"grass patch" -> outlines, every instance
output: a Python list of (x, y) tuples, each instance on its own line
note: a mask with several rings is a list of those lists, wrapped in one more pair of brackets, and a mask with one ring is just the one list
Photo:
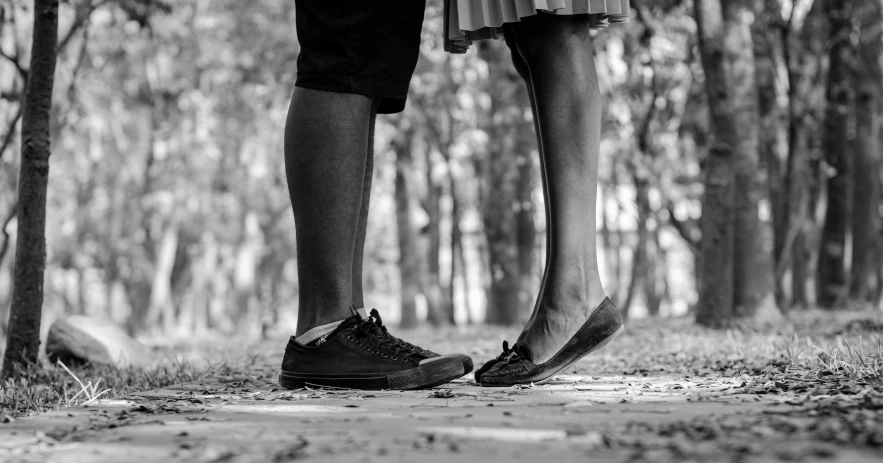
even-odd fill
[(817, 372), (828, 371), (856, 379), (880, 378), (883, 371), (883, 332), (875, 328), (883, 316), (880, 312), (816, 313), (794, 313), (779, 323), (751, 325), (721, 330), (703, 328), (694, 324), (688, 319), (643, 320), (631, 323), (625, 334), (593, 361), (604, 371), (631, 374), (668, 374), (737, 376), (742, 375), (758, 376), (775, 369), (799, 369)]
[(817, 356), (816, 367), (825, 371), (840, 371), (846, 376), (858, 379), (880, 379), (883, 375), (883, 344), (878, 336), (876, 346), (871, 346), (867, 351), (860, 344), (857, 348), (845, 341), (845, 349), (839, 346), (830, 351), (816, 347), (820, 352)]
[(128, 368), (120, 369), (110, 366), (91, 365), (67, 366), (59, 364), (53, 365), (47, 363), (31, 365), (20, 370), (16, 378), (0, 382), (0, 423), (11, 421), (19, 417), (66, 407), (88, 405), (99, 399), (117, 397), (136, 392), (168, 386), (172, 384), (203, 379), (212, 371), (212, 367), (196, 367), (186, 362), (178, 362), (146, 368)]

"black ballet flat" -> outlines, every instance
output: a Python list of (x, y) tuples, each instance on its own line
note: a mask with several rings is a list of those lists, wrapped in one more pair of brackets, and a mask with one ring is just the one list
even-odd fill
[(549, 378), (589, 354), (603, 347), (624, 331), (623, 320), (618, 310), (609, 298), (605, 298), (584, 324), (564, 346), (550, 360), (538, 365), (533, 362), (530, 350), (525, 346), (517, 344), (510, 349), (507, 342), (504, 342), (504, 352), (497, 358), (476, 371), (476, 381), (486, 387), (498, 387), (540, 382)]
[(499, 362), (505, 360), (513, 351), (513, 349), (509, 349), (508, 341), (503, 341), (503, 352), (495, 359), (493, 359), (484, 364), (480, 369), (476, 370), (474, 377), (476, 382), (480, 383), (481, 381), (480, 377), (484, 373), (490, 369)]

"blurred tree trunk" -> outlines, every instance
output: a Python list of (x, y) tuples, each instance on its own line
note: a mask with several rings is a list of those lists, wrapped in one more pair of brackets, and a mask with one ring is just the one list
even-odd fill
[[(145, 149), (143, 167), (136, 195), (139, 207), (130, 208), (131, 220), (134, 226), (140, 226), (143, 233), (143, 246), (147, 259), (132, 255), (131, 251), (125, 256), (128, 265), (140, 267), (144, 275), (152, 275), (155, 271), (152, 264), (157, 260), (156, 253), (157, 240), (152, 231), (150, 210), (146, 200), (154, 191), (154, 170), (157, 163), (157, 140), (161, 138), (160, 129), (164, 103), (154, 95), (145, 101), (148, 105), (142, 116), (145, 123)], [(151, 327), (147, 322), (150, 316), (153, 287), (153, 281), (130, 273), (123, 279), (125, 291), (131, 301), (132, 311), (126, 325), (127, 333), (132, 334)], [(118, 149), (124, 148), (125, 135), (121, 132), (117, 138)]]
[(112, 180), (109, 190), (113, 192), (109, 213), (107, 219), (107, 232), (103, 241), (105, 247), (104, 266), (105, 301), (106, 305), (105, 311), (108, 316), (114, 316), (114, 306), (113, 301), (114, 290), (120, 285), (120, 278), (119, 253), (117, 247), (124, 229), (125, 193), (120, 181)]
[[(606, 252), (609, 253), (612, 278), (614, 283), (611, 293), (617, 302), (621, 300), (622, 287), (624, 286), (622, 280), (622, 260), (620, 252), (623, 246), (623, 234), (620, 228), (620, 222), (622, 210), (617, 197), (617, 176), (615, 167), (613, 167), (611, 176), (612, 182), (608, 189), (608, 194), (612, 199), (614, 205), (612, 220), (607, 224), (608, 228), (613, 224), (613, 229), (605, 240), (605, 244)], [(623, 317), (627, 318), (628, 315), (627, 310), (623, 312)]]
[(193, 275), (192, 279), (193, 285), (192, 311), (193, 311), (192, 327), (195, 334), (201, 334), (207, 331), (209, 326), (209, 308), (211, 304), (211, 286), (213, 276), (217, 273), (218, 255), (218, 245), (214, 234), (208, 231), (204, 231), (201, 239), (202, 251), (197, 264), (192, 266)]
[(817, 271), (817, 302), (821, 307), (830, 309), (845, 301), (849, 274), (846, 257), (847, 238), (852, 224), (853, 196), (854, 145), (850, 139), (851, 121), (854, 117), (854, 92), (856, 47), (852, 40), (852, 22), (853, 0), (844, 0), (840, 2), (824, 1), (824, 9), (829, 25), (829, 67), (826, 91), (827, 104), (823, 145), (825, 160), (832, 172), (827, 179), (827, 206), (820, 244), (820, 252)]
[(649, 183), (647, 179), (640, 176), (636, 168), (632, 166), (636, 195), (636, 200), (638, 212), (637, 225), (637, 243), (632, 252), (631, 275), (623, 306), (626, 314), (630, 311), (635, 297), (640, 289), (644, 289), (649, 273), (648, 248), (649, 232), (647, 228), (647, 221), (650, 209), (649, 198)]
[[(5, 259), (6, 250), (11, 246), (14, 246), (14, 236), (7, 233), (6, 229), (17, 214), (17, 203), (12, 205), (12, 208), (4, 221), (0, 222), (0, 234), (4, 235), (4, 240), (0, 246), (0, 273), (4, 272), (4, 266), (10, 275), (14, 273), (14, 264), (13, 259)], [(0, 338), (5, 338), (7, 331), (7, 324), (9, 320), (9, 308), (12, 297), (11, 291), (6, 291), (3, 298), (0, 298)]]
[(18, 210), (18, 203), (14, 203), (0, 224), (0, 233), (3, 237), (3, 241), (0, 244), (0, 266), (4, 261), (12, 239), (7, 230), (7, 228), (12, 221), (16, 217)]
[(883, 56), (883, 14), (879, 0), (860, 0), (855, 15), (861, 22), (861, 30), (859, 51), (861, 57), (858, 75), (856, 106), (856, 152), (854, 176), (854, 201), (852, 253), (853, 258), (850, 294), (853, 299), (864, 302), (872, 299), (872, 289), (876, 284), (876, 272), (872, 271), (875, 265), (880, 265), (880, 261), (875, 261), (879, 253), (875, 251), (883, 233), (879, 208), (881, 200), (881, 123), (881, 109), (883, 77), (880, 67)]
[(743, 101), (755, 83), (751, 75), (754, 71), (750, 32), (743, 2), (728, 3), (725, 11), (720, 0), (695, 0), (695, 11), (699, 34), (699, 47), (703, 65), (711, 122), (712, 139), (705, 165), (705, 190), (702, 209), (702, 264), (697, 322), (704, 325), (717, 326), (728, 324), (732, 318), (751, 316), (765, 296), (762, 279), (772, 280), (771, 273), (766, 273), (755, 251), (762, 237), (757, 214), (757, 137), (756, 116), (750, 119), (751, 101)]
[[(788, 148), (784, 180), (785, 190), (785, 207), (782, 213), (785, 219), (785, 226), (778, 230), (782, 233), (780, 246), (777, 250), (776, 277), (779, 282), (789, 267), (791, 271), (790, 305), (801, 307), (808, 305), (807, 283), (809, 276), (808, 259), (805, 237), (812, 217), (809, 208), (809, 180), (810, 174), (808, 136), (802, 121), (805, 117), (806, 105), (805, 84), (801, 65), (790, 60), (790, 53), (785, 53), (789, 87), (788, 96), (789, 105), (788, 136)], [(784, 48), (791, 49), (790, 32), (785, 40)]]
[(649, 244), (652, 245), (652, 252), (648, 252), (648, 268), (647, 277), (645, 280), (645, 295), (647, 302), (648, 314), (651, 316), (659, 316), (662, 303), (668, 296), (668, 284), (666, 276), (667, 272), (666, 263), (666, 254), (664, 249), (660, 245), (660, 229), (657, 222), (650, 234)]
[[(789, 227), (787, 186), (784, 182), (786, 167), (781, 155), (783, 151), (779, 141), (786, 139), (787, 124), (783, 112), (778, 103), (780, 93), (776, 85), (777, 61), (781, 53), (779, 29), (783, 28), (781, 16), (781, 0), (754, 0), (755, 10), (755, 18), (752, 29), (758, 100), (759, 159), (767, 172), (767, 186), (771, 207), (774, 242), (773, 263), (777, 268), (783, 258), (783, 252)], [(777, 304), (782, 306), (786, 304), (782, 276), (777, 271), (774, 284)]]
[(751, 3), (746, 0), (723, 3), (719, 0), (698, 0), (695, 4), (700, 47), (711, 116), (712, 142), (705, 164), (705, 196), (703, 200), (703, 229), (701, 249), (703, 257), (697, 322), (706, 325), (726, 325), (734, 318), (754, 316), (760, 312), (772, 315), (778, 314), (774, 299), (772, 257), (766, 247), (771, 234), (769, 224), (760, 220), (758, 205), (766, 196), (764, 171), (759, 166), (758, 100), (751, 26)]
[(876, 254), (874, 259), (876, 270), (876, 287), (871, 298), (873, 306), (878, 308), (883, 306), (883, 244), (877, 242)]
[(35, 0), (31, 55), (25, 98), (22, 127), (22, 156), (19, 175), (18, 192), (18, 226), (14, 270), (13, 295), (9, 318), (7, 343), (3, 362), (2, 377), (9, 377), (15, 374), (17, 367), (37, 361), (43, 300), (43, 282), (46, 257), (45, 222), (50, 149), (50, 130), (49, 123), (56, 62), (56, 50), (58, 38), (58, 0)]
[(517, 237), (521, 299), (530, 303), (530, 298), (534, 296), (528, 289), (536, 287), (533, 279), (537, 275), (536, 268), (535, 252), (537, 243), (536, 210), (532, 195), (534, 188), (535, 164), (536, 154), (530, 151), (535, 139), (534, 133), (525, 129), (518, 133), (515, 143), (523, 148), (518, 150), (514, 161), (517, 165), (516, 193), (516, 205), (515, 222)]
[(441, 204), (442, 188), (433, 176), (434, 162), (432, 154), (433, 143), (428, 143), (426, 149), (425, 163), (426, 163), (425, 177), (427, 188), (426, 200), (424, 206), (429, 218), (425, 231), (428, 239), (427, 254), (428, 272), (425, 293), (427, 304), (427, 320), (434, 326), (445, 325), (450, 318), (449, 314), (453, 308), (447, 304), (445, 295), (446, 291), (442, 284), (440, 260), (441, 248), (441, 229), (442, 215)]
[(787, 21), (779, 27), (783, 59), (787, 78), (787, 151), (784, 177), (785, 197), (784, 215), (787, 224), (779, 231), (784, 234), (779, 237), (781, 246), (776, 252), (776, 278), (779, 282), (790, 268), (791, 274), (790, 305), (800, 307), (808, 306), (811, 252), (808, 248), (808, 235), (813, 234), (815, 229), (815, 215), (811, 204), (817, 188), (814, 180), (811, 156), (812, 150), (813, 129), (810, 125), (813, 119), (812, 93), (816, 90), (823, 45), (823, 37), (820, 32), (822, 21), (821, 2), (816, 2), (803, 21), (797, 22), (793, 9)]
[(163, 331), (168, 334), (174, 325), (174, 305), (172, 299), (172, 289), (171, 278), (177, 252), (179, 235), (178, 225), (173, 221), (169, 222), (165, 228), (159, 243), (159, 247), (155, 264), (150, 295), (150, 303), (143, 326), (150, 329), (155, 327), (158, 321), (162, 319)]
[(725, 44), (727, 67), (732, 89), (735, 122), (739, 136), (734, 166), (736, 194), (735, 198), (733, 294), (734, 315), (739, 316), (754, 316), (760, 309), (766, 314), (775, 314), (778, 310), (775, 302), (772, 248), (773, 234), (770, 222), (760, 220), (759, 205), (769, 199), (766, 180), (767, 171), (761, 167), (760, 150), (759, 101), (751, 23), (755, 14), (751, 0), (723, 2), (727, 36)]
[[(469, 291), (468, 279), (466, 272), (466, 261), (463, 248), (463, 235), (461, 225), (461, 200), (458, 193), (458, 183), (450, 154), (450, 144), (443, 149), (442, 154), (447, 165), (450, 199), (451, 203), (450, 224), (450, 235), (451, 239), (450, 254), (451, 268), (447, 299), (450, 300), (449, 320), (450, 324), (456, 324), (454, 305), (455, 295), (455, 281), (459, 270), (462, 279), (465, 305), (464, 309), (467, 315), (467, 321), (471, 312), (468, 295)], [(449, 125), (453, 122), (449, 116)]]
[[(491, 102), (489, 116), (482, 121), (482, 128), (490, 135), (482, 170), (485, 182), (482, 198), (482, 212), (484, 228), (488, 246), (491, 281), (485, 322), (493, 324), (513, 324), (521, 319), (533, 302), (522, 271), (523, 263), (520, 253), (525, 250), (523, 243), (529, 237), (520, 235), (519, 211), (523, 208), (522, 202), (524, 192), (518, 191), (522, 185), (520, 166), (526, 163), (531, 164), (531, 144), (525, 141), (525, 134), (532, 134), (532, 124), (523, 117), (528, 105), (527, 89), (510, 64), (508, 54), (503, 52), (503, 44), (484, 41), (478, 44), (480, 57), (488, 63), (491, 79), (487, 91)], [(529, 253), (534, 251), (532, 242)]]
[(414, 171), (411, 149), (413, 132), (409, 130), (403, 130), (393, 141), (393, 149), (396, 155), (395, 198), (397, 231), (399, 251), (399, 265), (401, 284), (401, 326), (407, 328), (414, 327), (418, 325), (416, 305), (417, 296), (423, 293), (422, 282), (422, 266), (417, 242), (418, 238), (414, 222), (414, 193), (409, 181)]
[(260, 323), (258, 311), (255, 302), (257, 292), (257, 270), (260, 250), (263, 246), (259, 219), (254, 211), (245, 212), (240, 225), (242, 230), (237, 248), (233, 282), (236, 305), (236, 310), (232, 315), (236, 317), (237, 328), (246, 332)]
[[(611, 189), (603, 184), (598, 193), (598, 207), (601, 212), (600, 219), (600, 230), (599, 234), (600, 240), (599, 246), (600, 260), (608, 277), (605, 282), (605, 286), (611, 298), (618, 302), (617, 296), (619, 283), (614, 257), (614, 245), (612, 241), (612, 232), (609, 221), (607, 217), (607, 206), (609, 191)], [(619, 307), (625, 318), (627, 313), (621, 303)]]
[(511, 324), (518, 321), (523, 308), (528, 306), (529, 302), (522, 296), (523, 292), (519, 254), (518, 232), (514, 207), (518, 200), (516, 192), (517, 178), (517, 169), (513, 165), (511, 157), (513, 153), (509, 152), (502, 147), (501, 137), (491, 136), (498, 141), (491, 141), (488, 155), (487, 172), (489, 193), (483, 198), (483, 222), (488, 245), (491, 283), (487, 309), (486, 322), (493, 324)]
[(853, 180), (854, 184), (854, 209), (852, 225), (853, 232), (852, 243), (852, 272), (850, 294), (853, 299), (866, 302), (870, 293), (871, 279), (874, 275), (871, 271), (875, 256), (874, 250), (881, 234), (879, 211), (881, 198), (880, 191), (880, 181), (879, 100), (876, 89), (881, 79), (874, 77), (862, 76), (862, 80), (857, 88), (856, 115), (857, 128), (855, 168)]
[(456, 121), (450, 109), (457, 107), (456, 94), (457, 85), (453, 79), (454, 73), (448, 55), (441, 62), (431, 66), (438, 72), (438, 80), (434, 80), (433, 91), (417, 91), (412, 104), (417, 113), (411, 113), (412, 124), (421, 129), (426, 141), (425, 170), (427, 192), (423, 206), (429, 216), (429, 222), (424, 231), (428, 236), (428, 274), (426, 286), (429, 308), (428, 319), (433, 325), (455, 324), (455, 285), (458, 263), (457, 253), (461, 246), (460, 216), (456, 178), (450, 152), (457, 134), (455, 126)]

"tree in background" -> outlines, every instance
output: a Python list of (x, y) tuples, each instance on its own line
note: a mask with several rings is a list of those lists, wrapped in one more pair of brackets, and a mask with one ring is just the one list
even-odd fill
[(855, 160), (853, 185), (852, 251), (850, 298), (859, 303), (878, 302), (883, 292), (880, 267), (883, 260), (883, 221), (881, 217), (881, 168), (883, 160), (883, 131), (881, 127), (883, 123), (883, 3), (878, 0), (862, 0), (857, 2), (853, 16), (858, 19), (860, 30), (858, 34), (858, 66), (854, 88), (856, 93), (855, 104), (856, 131), (855, 136)]
[(848, 286), (847, 238), (853, 217), (855, 152), (853, 129), (850, 125), (855, 116), (855, 78), (857, 45), (853, 28), (854, 0), (844, 0), (839, 2), (827, 1), (823, 3), (829, 27), (829, 65), (826, 89), (827, 108), (825, 114), (825, 129), (823, 146), (825, 161), (831, 170), (827, 179), (827, 203), (825, 219), (821, 237), (818, 264), (817, 299), (818, 305), (830, 309), (846, 300)]
[[(758, 160), (765, 168), (766, 178), (774, 225), (773, 231), (773, 258), (777, 262), (782, 252), (788, 220), (779, 220), (787, 217), (785, 210), (787, 204), (783, 179), (784, 163), (781, 158), (787, 136), (787, 121), (785, 109), (779, 102), (783, 95), (777, 82), (778, 63), (782, 60), (782, 30), (790, 26), (790, 20), (787, 24), (782, 18), (782, 7), (781, 0), (754, 0), (754, 21), (751, 28), (755, 69), (757, 115), (758, 143)], [(776, 272), (775, 286), (777, 304), (783, 305), (782, 279)]]
[(486, 182), (482, 191), (482, 206), (483, 224), (488, 245), (490, 287), (488, 293), (486, 322), (496, 324), (514, 324), (528, 314), (536, 296), (530, 283), (535, 264), (533, 253), (536, 241), (535, 210), (531, 196), (535, 172), (536, 142), (526, 87), (512, 65), (510, 55), (502, 41), (494, 42), (483, 41), (476, 44), (479, 55), (487, 64), (490, 106), (482, 117), (481, 126), (489, 136), (486, 152), (480, 167)]
[(417, 309), (417, 296), (425, 292), (421, 276), (426, 273), (422, 271), (424, 260), (419, 252), (417, 230), (414, 216), (416, 197), (412, 181), (414, 170), (412, 155), (412, 144), (413, 132), (403, 124), (400, 131), (392, 142), (392, 149), (396, 152), (395, 187), (396, 218), (399, 253), (398, 264), (400, 270), (401, 326), (407, 328), (418, 326)]
[(704, 168), (705, 174), (702, 225), (702, 266), (696, 322), (706, 325), (724, 325), (736, 318), (752, 316), (761, 308), (771, 309), (774, 304), (772, 297), (772, 263), (763, 248), (765, 244), (765, 226), (758, 218), (758, 204), (764, 196), (762, 184), (759, 180), (758, 151), (757, 100), (754, 55), (750, 24), (752, 8), (747, 1), (695, 0), (695, 13), (699, 34), (699, 47), (705, 74), (705, 83), (710, 115), (712, 138)]
[(9, 328), (2, 373), (3, 377), (13, 376), (19, 366), (37, 361), (43, 300), (43, 283), (46, 260), (46, 239), (45, 235), (47, 186), (48, 182), (50, 147), (50, 114), (57, 54), (56, 50), (58, 38), (58, 0), (34, 0), (34, 22), (30, 64), (24, 101), (22, 129), (22, 156), (18, 188), (18, 238), (16, 242), (12, 306), (10, 311)]
[(771, 246), (772, 236), (771, 223), (760, 219), (760, 204), (768, 201), (766, 169), (761, 168), (760, 149), (759, 101), (753, 40), (751, 26), (756, 13), (750, 0), (725, 2), (725, 16), (728, 20), (729, 36), (726, 47), (729, 61), (728, 72), (732, 79), (735, 120), (740, 135), (735, 167), (736, 196), (735, 200), (734, 257), (734, 315), (739, 316), (750, 316), (761, 310), (773, 313), (778, 310), (775, 306)]
[[(821, 3), (805, 0), (792, 2), (790, 11), (785, 19), (781, 15), (781, 2), (776, 0), (767, 3), (766, 14), (770, 16), (768, 30), (777, 30), (778, 34), (770, 40), (779, 44), (782, 64), (786, 77), (784, 121), (779, 123), (786, 132), (783, 160), (769, 157), (770, 180), (775, 229), (774, 257), (776, 261), (775, 276), (779, 290), (778, 299), (783, 306), (806, 307), (810, 300), (808, 285), (813, 273), (809, 263), (816, 259), (818, 248), (809, 244), (816, 239), (819, 220), (816, 211), (821, 188), (818, 134), (823, 131), (821, 126), (824, 97), (821, 87), (822, 68), (826, 45), (822, 31), (824, 19)], [(790, 272), (790, 289), (784, 286), (785, 275)]]

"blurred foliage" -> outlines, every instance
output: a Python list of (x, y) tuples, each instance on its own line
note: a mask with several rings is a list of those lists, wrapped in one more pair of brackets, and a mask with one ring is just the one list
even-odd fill
[[(61, 5), (60, 57), (57, 74), (47, 235), (48, 251), (44, 331), (62, 313), (83, 313), (111, 317), (134, 333), (186, 336), (207, 331), (264, 333), (289, 330), (296, 313), (297, 290), (294, 230), (282, 161), (282, 133), (296, 72), (297, 45), (293, 2), (274, 0), (117, 0), (72, 0)], [(535, 295), (543, 268), (545, 217), (528, 101), (502, 41), (483, 43), (464, 55), (449, 55), (442, 51), (442, 1), (431, 0), (427, 6), (421, 53), (405, 113), (378, 118), (375, 175), (365, 268), (366, 301), (397, 321), (403, 284), (398, 265), (403, 252), (418, 252), (419, 288), (415, 309), (435, 323), (483, 321), (492, 276), (498, 270), (489, 257), (483, 206), (497, 193), (523, 213), (513, 220), (532, 224), (536, 233), (513, 243), (532, 271), (518, 276), (523, 293)], [(604, 98), (599, 222), (602, 276), (610, 296), (632, 316), (685, 314), (695, 302), (702, 187), (701, 168), (708, 143), (708, 113), (691, 0), (633, 1), (633, 22), (598, 32), (594, 49)], [(779, 124), (805, 124), (799, 148), (818, 160), (818, 123), (824, 102), (824, 54), (824, 23), (808, 14), (812, 1), (769, 0), (774, 9), (757, 2), (756, 16), (804, 41), (776, 42), (774, 106), (783, 111)], [(19, 118), (30, 32), (30, 3), (23, 0), (1, 0), (0, 9), (0, 135), (4, 148), (0, 157), (0, 334), (5, 326), (10, 299)], [(417, 246), (401, 251), (397, 238), (396, 165), (404, 145), (409, 153), (407, 202)], [(499, 191), (489, 161), (495, 153), (510, 153), (522, 168), (504, 174), (518, 186)], [(806, 190), (823, 191), (824, 163), (815, 160)], [(812, 263), (821, 222), (810, 222), (805, 248)], [(867, 300), (879, 305), (883, 275), (875, 270)], [(762, 221), (772, 222), (776, 211), (767, 201), (759, 210)], [(525, 319), (533, 302), (528, 296), (512, 318)], [(798, 88), (788, 88), (788, 74), (805, 76)], [(803, 113), (786, 111), (796, 97)], [(790, 266), (777, 279), (791, 279)]]

